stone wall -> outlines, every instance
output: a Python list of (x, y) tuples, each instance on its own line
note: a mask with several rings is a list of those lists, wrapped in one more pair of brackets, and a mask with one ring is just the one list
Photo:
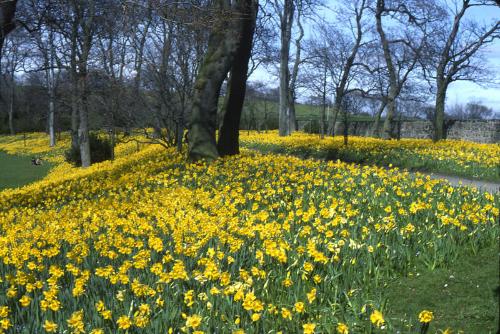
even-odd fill
[[(464, 140), (482, 143), (500, 143), (500, 120), (490, 120), (486, 121), (474, 120), (468, 120), (464, 121), (456, 120), (446, 120), (445, 123), (446, 138), (449, 139), (460, 140)], [(429, 121), (403, 121), (401, 124), (401, 128), (400, 133), (402, 138), (432, 138), (433, 130), (433, 124)]]
[[(464, 121), (456, 120), (445, 120), (446, 139), (464, 140), (482, 143), (500, 143), (500, 120), (468, 120)], [(426, 120), (419, 120), (415, 121), (395, 121), (393, 132), (401, 138), (408, 138), (431, 139), (433, 134), (433, 126), (431, 122)], [(369, 136), (373, 125), (373, 121), (350, 121), (348, 135), (365, 136)], [(319, 132), (319, 126), (316, 121), (299, 123), (299, 129), (308, 132)], [(343, 122), (337, 122), (335, 126), (335, 132), (338, 136), (343, 134), (344, 125)], [(383, 127), (383, 120), (380, 126)]]

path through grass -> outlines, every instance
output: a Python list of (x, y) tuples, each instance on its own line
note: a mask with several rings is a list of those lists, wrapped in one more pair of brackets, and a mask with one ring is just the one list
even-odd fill
[(26, 156), (10, 155), (0, 151), (0, 189), (19, 187), (43, 178), (49, 171), (52, 166), (52, 164), (45, 162), (40, 166), (33, 166), (31, 163), (31, 156)]

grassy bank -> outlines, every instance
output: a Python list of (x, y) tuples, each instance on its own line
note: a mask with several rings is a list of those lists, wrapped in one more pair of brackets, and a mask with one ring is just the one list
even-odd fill
[(4, 152), (0, 151), (0, 189), (20, 187), (35, 181), (41, 179), (47, 175), (53, 165), (50, 162), (44, 161), (42, 165), (38, 166), (32, 165), (30, 156), (10, 155)]
[(495, 334), (499, 328), (499, 260), (499, 253), (498, 244), (494, 243), (475, 253), (464, 251), (449, 265), (445, 267), (439, 267), (432, 270), (424, 266), (419, 266), (407, 277), (395, 279), (389, 282), (382, 292), (387, 300), (388, 316), (401, 333), (418, 333), (420, 327), (417, 315), (422, 309), (434, 310), (434, 319), (429, 329), (429, 333), (436, 333), (437, 328), (443, 330), (448, 328), (454, 333), (470, 333)]

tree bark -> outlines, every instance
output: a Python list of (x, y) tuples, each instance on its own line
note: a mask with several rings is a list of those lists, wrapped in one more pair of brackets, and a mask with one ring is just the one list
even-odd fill
[(82, 167), (89, 167), (91, 164), (91, 156), (89, 138), (88, 111), (86, 72), (80, 72), (78, 84), (79, 84), (79, 116), (78, 139)]
[(15, 87), (15, 79), (14, 70), (10, 73), (9, 102), (8, 113), (9, 129), (10, 135), (15, 135), (14, 121), (14, 113)]
[(346, 146), (348, 145), (348, 141), (349, 123), (347, 110), (344, 110), (343, 117), (343, 140), (344, 146)]
[(375, 119), (372, 130), (372, 136), (376, 137), (380, 137), (380, 122), (381, 116), (383, 112), (387, 105), (387, 100), (385, 99), (383, 99), (376, 114)]
[(71, 34), (70, 41), (71, 46), (70, 57), (70, 69), (72, 85), (71, 90), (71, 146), (73, 150), (79, 150), (80, 145), (78, 139), (79, 118), (78, 103), (78, 87), (77, 64), (77, 46), (78, 22), (75, 18), (72, 24)]
[(110, 157), (113, 162), (115, 158), (115, 150), (116, 140), (115, 129), (113, 125), (110, 130), (110, 138), (111, 152), (111, 157)]
[(245, 98), (248, 67), (248, 63), (250, 58), (258, 8), (258, 0), (245, 0), (241, 11), (244, 17), (241, 28), (238, 46), (231, 70), (231, 74), (228, 83), (228, 89), (227, 96), (223, 110), (224, 117), (217, 145), (219, 155), (222, 156), (239, 154), (239, 128), (242, 110)]
[(289, 94), (287, 99), (288, 103), (288, 110), (287, 112), (288, 116), (288, 133), (290, 134), (297, 130), (296, 108), (295, 107), (296, 100), (295, 89), (290, 86), (289, 90)]
[(390, 139), (395, 137), (392, 130), (393, 123), (393, 119), (396, 112), (396, 106), (397, 88), (392, 84), (390, 84), (390, 87), (387, 102), (387, 111), (383, 126), (383, 131), (382, 135), (384, 139)]
[(14, 22), (17, 0), (12, 0), (10, 1), (1, 1), (0, 4), (0, 59), (1, 61), (4, 41), (6, 36), (10, 32), (15, 28), (15, 20)]
[(434, 130), (433, 141), (437, 141), (445, 139), (444, 126), (445, 105), (446, 97), (447, 85), (445, 81), (438, 80), (437, 85), (436, 101), (435, 105), (434, 124)]
[(382, 47), (389, 75), (389, 92), (387, 104), (387, 112), (383, 129), (383, 138), (388, 139), (393, 137), (392, 130), (392, 122), (396, 109), (396, 104), (395, 100), (398, 94), (398, 87), (397, 89), (398, 82), (390, 48), (389, 43), (382, 26), (382, 14), (385, 10), (385, 4), (384, 0), (377, 0), (377, 8), (375, 16), (376, 18), (376, 28), (381, 40)]
[(288, 100), (289, 106), (289, 134), (297, 130), (296, 110), (295, 106), (296, 100), (296, 84), (300, 65), (301, 61), (301, 53), (302, 49), (301, 42), (304, 36), (304, 30), (301, 22), (302, 10), (302, 5), (301, 1), (298, 1), (297, 16), (297, 26), (299, 29), (299, 35), (295, 41), (295, 58), (293, 67), (290, 79)]
[(280, 65), (280, 87), (279, 91), (280, 95), (279, 100), (279, 136), (286, 136), (290, 135), (290, 123), (291, 121), (289, 103), (290, 105), (289, 96), (290, 98), (289, 89), (290, 80), (289, 61), (290, 45), (292, 30), (294, 11), (295, 11), (294, 7), (293, 0), (284, 0), (284, 12), (280, 15), (281, 33)]
[(364, 11), (367, 7), (366, 6), (366, 1), (364, 0), (359, 4), (359, 9), (356, 10), (356, 39), (350, 54), (345, 63), (342, 70), (342, 75), (341, 79), (336, 88), (334, 105), (333, 108), (333, 116), (329, 125), (328, 131), (331, 136), (335, 136), (335, 123), (336, 123), (339, 111), (341, 111), (343, 99), (346, 94), (346, 92), (351, 71), (358, 53), (361, 43), (363, 35), (362, 22), (361, 22)]
[(48, 124), (49, 132), (49, 143), (50, 147), (54, 147), (56, 144), (56, 139), (54, 125), (55, 112), (54, 101), (52, 98), (48, 98), (50, 99), (49, 104)]
[(45, 53), (46, 58), (46, 62), (49, 67), (46, 72), (47, 85), (48, 89), (49, 105), (48, 124), (49, 132), (49, 143), (50, 147), (54, 147), (56, 144), (55, 127), (54, 129), (55, 117), (55, 84), (56, 86), (55, 79), (56, 81), (54, 68), (55, 54), (53, 34), (52, 31), (49, 34), (50, 54)]
[(78, 112), (78, 91), (76, 83), (76, 79), (75, 77), (73, 84), (71, 100), (71, 147), (74, 149), (78, 149), (79, 151), (78, 132), (78, 121), (79, 117)]
[[(3, 53), (2, 53), (4, 41), (7, 34), (15, 28), (15, 24), (14, 20), (16, 8), (17, 0), (11, 1), (2, 1), (0, 4), (0, 61), (1, 61)], [(9, 130), (11, 135), (15, 134), (14, 123), (13, 125), (14, 107), (14, 73), (12, 73), (11, 92), (8, 114)]]
[(325, 64), (323, 76), (322, 95), (322, 106), (320, 120), (320, 138), (324, 140), (325, 132), (325, 127), (326, 107), (326, 96), (327, 76), (327, 68)]
[[(188, 156), (191, 161), (206, 160), (210, 161), (219, 157), (216, 141), (217, 108), (221, 85), (230, 69), (237, 49), (239, 38), (235, 32), (233, 19), (230, 21), (229, 28), (226, 22), (223, 27), (223, 22), (216, 22), (210, 34), (207, 50), (194, 85), (193, 105), (190, 122), (189, 131), (189, 149)], [(229, 1), (225, 0), (218, 0), (217, 3), (221, 9), (227, 9), (231, 7)]]
[(337, 121), (338, 115), (340, 111), (342, 103), (343, 96), (338, 93), (339, 90), (337, 88), (337, 92), (334, 100), (333, 109), (332, 107), (333, 116), (331, 119), (328, 130), (328, 134), (331, 136), (335, 136), (335, 125)]
[[(88, 104), (88, 89), (87, 84), (88, 76), (88, 60), (92, 45), (94, 35), (95, 1), (91, 0), (87, 0), (86, 4), (89, 10), (87, 18), (79, 22), (76, 27), (77, 28), (76, 32), (75, 41), (78, 36), (78, 24), (81, 28), (81, 42), (76, 45), (80, 44), (81, 50), (78, 56), (78, 70), (77, 74), (78, 82), (78, 108), (79, 116), (78, 139), (81, 161), (83, 168), (91, 166), (91, 155), (89, 137)], [(82, 9), (75, 3), (75, 7), (78, 12)]]

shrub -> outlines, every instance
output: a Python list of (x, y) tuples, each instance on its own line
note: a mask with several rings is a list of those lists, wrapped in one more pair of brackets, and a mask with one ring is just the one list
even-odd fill
[[(89, 133), (89, 140), (91, 155), (91, 163), (95, 163), (100, 162), (111, 159), (111, 151), (112, 149), (110, 141), (101, 137), (94, 133)], [(81, 159), (80, 152), (79, 148), (72, 147), (65, 152), (65, 160), (70, 163), (74, 164), (76, 166), (81, 166)]]

